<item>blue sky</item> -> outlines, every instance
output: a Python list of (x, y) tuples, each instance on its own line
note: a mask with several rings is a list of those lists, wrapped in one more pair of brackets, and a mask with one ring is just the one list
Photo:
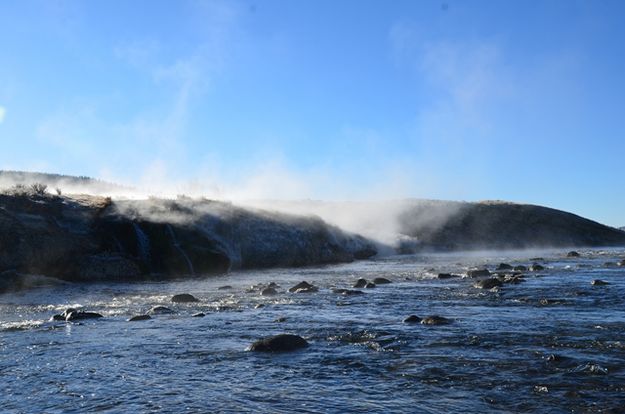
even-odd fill
[(625, 194), (622, 190), (625, 146), (625, 24), (625, 3), (618, 1), (207, 1), (45, 1), (0, 2), (0, 168), (84, 175), (177, 192), (200, 191), (216, 196), (345, 199), (416, 197), (471, 200), (500, 199), (545, 205), (571, 211), (611, 225), (625, 225)]

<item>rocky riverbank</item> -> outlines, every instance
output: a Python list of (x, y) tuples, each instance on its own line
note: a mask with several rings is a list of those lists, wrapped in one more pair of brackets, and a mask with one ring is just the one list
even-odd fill
[(200, 199), (165, 200), (161, 199), (114, 201), (109, 198), (94, 196), (62, 196), (26, 192), (22, 194), (0, 194), (0, 273), (0, 287), (5, 289), (22, 284), (25, 275), (43, 275), (69, 281), (112, 281), (157, 280), (183, 276), (201, 276), (225, 273), (232, 269), (302, 266), (344, 262), (371, 257), (377, 253), (374, 244), (357, 235), (349, 234), (315, 217), (302, 217), (236, 207), (229, 203)]

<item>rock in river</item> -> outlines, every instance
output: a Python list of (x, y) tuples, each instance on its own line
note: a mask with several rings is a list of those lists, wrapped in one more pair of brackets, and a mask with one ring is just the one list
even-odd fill
[(488, 278), (490, 279), (486, 279), (478, 281), (472, 285), (476, 288), (485, 289), (491, 289), (495, 287), (499, 287), (502, 286), (502, 281), (496, 278)]
[(541, 264), (533, 263), (529, 268), (530, 271), (533, 272), (541, 271), (545, 269), (544, 266), (540, 265)]
[(571, 251), (567, 253), (567, 257), (573, 258), (576, 257), (580, 257), (580, 254), (578, 252), (574, 251)]
[(265, 287), (260, 293), (261, 296), (272, 296), (277, 294), (278, 292), (272, 287)]
[(500, 263), (497, 268), (496, 270), (512, 270), (513, 268), (512, 266), (506, 263)]
[(286, 334), (281, 334), (268, 337), (255, 341), (249, 348), (250, 351), (265, 352), (286, 352), (304, 348), (308, 346), (308, 342), (298, 335)]
[(345, 296), (360, 295), (364, 294), (364, 292), (359, 290), (345, 289), (333, 289), (333, 292), (337, 294), (339, 294)]
[(491, 275), (490, 271), (487, 269), (472, 269), (467, 272), (467, 276), (472, 278), (481, 277), (486, 277)]
[(318, 290), (317, 286), (312, 285), (305, 281), (303, 281), (289, 289), (289, 292), (294, 293), (308, 293), (317, 292)]
[(373, 280), (373, 282), (374, 284), (379, 285), (384, 284), (388, 284), (392, 283), (390, 280), (382, 277), (378, 277)]
[(598, 279), (594, 279), (596, 280), (592, 280), (591, 284), (594, 286), (600, 286), (609, 285), (609, 283), (605, 281)]
[(192, 295), (190, 294), (185, 293), (183, 294), (178, 294), (173, 296), (171, 300), (174, 303), (185, 303), (198, 302), (199, 300)]
[(423, 320), (421, 318), (416, 315), (411, 315), (409, 316), (402, 321), (405, 323), (419, 323)]
[(439, 273), (437, 277), (439, 279), (449, 279), (455, 277), (455, 275), (448, 273)]
[(356, 283), (352, 286), (355, 288), (364, 288), (367, 284), (368, 283), (366, 279), (362, 278), (361, 278), (356, 281)]
[(420, 323), (426, 325), (439, 325), (448, 324), (452, 321), (451, 320), (437, 315), (432, 315), (422, 319)]
[(170, 314), (175, 313), (171, 309), (164, 306), (159, 305), (151, 308), (148, 312), (148, 314), (154, 315), (155, 314)]
[(69, 312), (66, 317), (66, 321), (72, 321), (88, 319), (93, 319), (100, 318), (104, 317), (100, 314), (95, 312), (90, 312), (79, 310), (80, 311), (75, 310), (70, 312)]
[(152, 319), (150, 315), (144, 314), (145, 315), (140, 315), (134, 316), (128, 319), (128, 322), (140, 321)]

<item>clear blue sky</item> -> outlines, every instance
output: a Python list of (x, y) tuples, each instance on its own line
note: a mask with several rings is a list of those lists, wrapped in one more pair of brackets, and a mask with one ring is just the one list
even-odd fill
[(346, 199), (417, 197), (472, 200), (499, 199), (540, 204), (567, 210), (613, 225), (625, 225), (624, 157), (625, 146), (625, 2), (619, 1), (233, 1), (0, 1), (0, 168), (32, 170), (91, 176), (126, 182), (199, 187), (228, 194), (238, 191), (251, 196)]

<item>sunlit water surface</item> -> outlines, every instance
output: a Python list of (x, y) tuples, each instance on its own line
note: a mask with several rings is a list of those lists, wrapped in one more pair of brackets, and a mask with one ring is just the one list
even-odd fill
[[(624, 249), (583, 251), (581, 258), (566, 258), (562, 251), (392, 257), (337, 266), (233, 273), (223, 277), (156, 283), (112, 284), (71, 284), (0, 295), (0, 411), (9, 413), (62, 412), (385, 412), (621, 412), (625, 406), (625, 268), (605, 265), (625, 258)], [(531, 264), (530, 257), (544, 256), (545, 271), (526, 274), (526, 283), (504, 286), (498, 293), (472, 288), (473, 279), (436, 280), (437, 272), (462, 272), (474, 265)], [(282, 354), (262, 354), (245, 351), (255, 339), (277, 333), (297, 333), (311, 343), (305, 350)], [(80, 323), (49, 322), (49, 317), (71, 306), (104, 314), (104, 318)], [(364, 295), (344, 297), (331, 291), (332, 287), (348, 288), (359, 278), (387, 277), (394, 283), (364, 290)], [(454, 320), (447, 326), (406, 325), (402, 320), (412, 313), (421, 316), (437, 314)], [(129, 317), (144, 313), (154, 305), (166, 305), (177, 312), (146, 321), (127, 323)], [(247, 292), (250, 285), (274, 281), (280, 285), (279, 295), (265, 298), (256, 291)], [(285, 291), (303, 279), (320, 287), (319, 293), (293, 294)], [(191, 293), (202, 301), (191, 304), (171, 304), (170, 299), (174, 293)], [(591, 286), (592, 279), (602, 279), (610, 285)], [(203, 318), (190, 317), (197, 312), (207, 313)], [(221, 285), (232, 285), (231, 290), (217, 290)]]

